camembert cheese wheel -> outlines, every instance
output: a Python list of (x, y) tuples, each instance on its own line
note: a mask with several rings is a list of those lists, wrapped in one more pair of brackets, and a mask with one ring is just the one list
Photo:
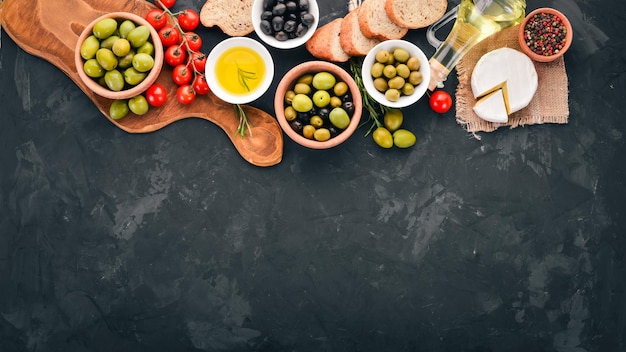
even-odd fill
[[(477, 101), (474, 107), (476, 114), (483, 119), (488, 121), (505, 123), (508, 119), (508, 115), (520, 110), (528, 105), (532, 99), (538, 87), (538, 79), (534, 64), (526, 55), (519, 51), (509, 48), (500, 48), (483, 55), (476, 64), (472, 73), (471, 82), (472, 92)], [(501, 106), (505, 107), (507, 115), (507, 120), (503, 120)], [(496, 104), (493, 99), (503, 99), (501, 103)], [(493, 92), (501, 92), (496, 94)]]

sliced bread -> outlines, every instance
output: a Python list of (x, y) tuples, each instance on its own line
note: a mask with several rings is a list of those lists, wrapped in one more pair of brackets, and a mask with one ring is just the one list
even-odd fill
[(364, 56), (375, 46), (381, 42), (379, 39), (373, 38), (367, 38), (361, 31), (358, 20), (358, 13), (362, 8), (358, 6), (357, 8), (348, 13), (344, 18), (341, 25), (340, 38), (340, 43), (343, 49), (348, 55), (355, 56)]
[(395, 23), (390, 19), (385, 10), (385, 4), (386, 0), (367, 0), (364, 1), (358, 14), (358, 20), (360, 28), (364, 35), (368, 38), (375, 38), (381, 40), (381, 41), (395, 39), (400, 39), (406, 35), (409, 28), (400, 26)]
[(340, 43), (340, 34), (343, 18), (339, 17), (328, 23), (318, 28), (310, 39), (305, 44), (306, 49), (316, 58), (336, 62), (345, 62), (351, 58), (343, 49)]
[(254, 0), (207, 0), (201, 9), (200, 16), (201, 22), (204, 26), (209, 27), (217, 26), (226, 34), (230, 36), (244, 36), (253, 32), (254, 28), (252, 22), (251, 11)]
[(447, 0), (385, 0), (385, 11), (388, 16), (393, 22), (402, 27), (413, 29), (423, 28), (427, 27), (435, 22), (443, 16), (447, 8), (448, 3)]

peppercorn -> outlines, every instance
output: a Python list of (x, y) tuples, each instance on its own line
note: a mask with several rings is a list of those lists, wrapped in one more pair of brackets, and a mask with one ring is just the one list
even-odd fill
[(567, 30), (561, 18), (555, 14), (539, 13), (532, 16), (528, 21), (524, 29), (524, 39), (528, 47), (536, 54), (544, 56), (550, 56), (559, 52), (565, 45)]

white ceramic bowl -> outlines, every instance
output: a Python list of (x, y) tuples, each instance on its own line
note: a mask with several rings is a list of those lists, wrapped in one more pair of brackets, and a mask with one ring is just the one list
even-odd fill
[[(410, 42), (403, 40), (388, 40), (380, 43), (370, 50), (364, 59), (362, 67), (362, 77), (363, 83), (369, 95), (382, 105), (394, 108), (400, 108), (408, 106), (418, 101), (426, 93), (430, 79), (430, 67), (428, 59), (420, 48)], [(372, 66), (375, 62), (376, 53), (381, 50), (386, 50), (392, 53), (395, 48), (403, 48), (407, 50), (411, 57), (417, 57), (420, 62), (420, 71), (423, 77), (422, 82), (416, 86), (413, 94), (409, 95), (403, 95), (395, 102), (389, 101), (382, 92), (378, 91), (374, 86), (372, 77), (370, 73)]]
[[(219, 98), (229, 103), (236, 104), (244, 104), (249, 103), (257, 99), (263, 95), (271, 85), (274, 75), (274, 64), (271, 56), (267, 49), (262, 44), (255, 40), (247, 37), (233, 37), (224, 40), (216, 45), (210, 52), (207, 58), (206, 66), (205, 70), (207, 82), (212, 92)], [(260, 56), (265, 66), (265, 73), (260, 83), (257, 88), (245, 94), (234, 94), (224, 89), (222, 85), (217, 80), (217, 76), (215, 72), (217, 61), (226, 51), (236, 47), (245, 47), (253, 50)], [(232, 80), (238, 80), (238, 76), (235, 72), (232, 76)]]
[(314, 23), (309, 27), (305, 35), (301, 37), (285, 40), (287, 41), (280, 41), (273, 37), (262, 32), (261, 27), (261, 15), (263, 11), (263, 4), (264, 0), (255, 0), (252, 7), (252, 20), (255, 31), (259, 38), (270, 46), (281, 49), (289, 49), (301, 46), (302, 45), (311, 38), (317, 28), (319, 21), (319, 9), (317, 0), (308, 0), (309, 4), (309, 13), (313, 15), (314, 19)]

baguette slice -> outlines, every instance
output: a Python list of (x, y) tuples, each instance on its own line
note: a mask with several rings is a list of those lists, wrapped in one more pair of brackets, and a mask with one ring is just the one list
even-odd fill
[(395, 23), (390, 19), (385, 10), (385, 4), (386, 0), (365, 0), (361, 6), (358, 16), (358, 20), (360, 28), (364, 35), (368, 38), (375, 38), (382, 41), (394, 39), (400, 39), (406, 35), (409, 28), (400, 26)]
[(340, 42), (340, 34), (343, 18), (339, 17), (328, 23), (318, 28), (310, 39), (305, 44), (306, 48), (313, 56), (317, 58), (335, 62), (346, 62), (351, 58), (342, 48)]
[(200, 13), (201, 23), (207, 27), (212, 27), (216, 25), (226, 34), (230, 36), (244, 36), (254, 31), (251, 14), (254, 0), (207, 0), (203, 6)]
[(362, 8), (358, 7), (347, 14), (344, 18), (342, 22), (340, 36), (340, 43), (343, 49), (348, 55), (355, 56), (364, 56), (375, 46), (381, 42), (379, 39), (373, 38), (367, 38), (361, 31), (358, 20), (358, 13)]
[(434, 23), (444, 15), (448, 5), (447, 0), (385, 0), (385, 11), (388, 16), (393, 22), (402, 27), (413, 29), (425, 28)]

